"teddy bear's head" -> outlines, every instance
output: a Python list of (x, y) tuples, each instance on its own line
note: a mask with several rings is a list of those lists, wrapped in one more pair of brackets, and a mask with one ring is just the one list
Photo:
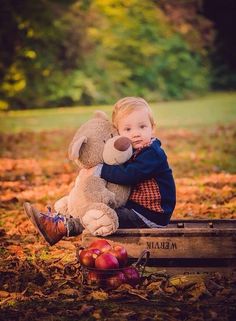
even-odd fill
[(100, 163), (104, 162), (111, 165), (114, 164), (121, 164), (130, 159), (132, 152), (132, 148), (131, 143), (128, 138), (119, 136), (117, 131), (109, 120), (104, 112), (100, 111), (96, 111), (94, 117), (82, 125), (75, 134), (69, 147), (69, 159), (74, 160), (80, 168), (90, 168)]

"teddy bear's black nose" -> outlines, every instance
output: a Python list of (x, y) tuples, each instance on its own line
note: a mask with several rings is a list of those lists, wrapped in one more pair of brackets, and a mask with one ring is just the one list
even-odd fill
[(130, 139), (129, 139), (126, 137), (119, 137), (114, 143), (114, 147), (119, 151), (124, 151), (128, 150), (129, 146), (130, 148), (131, 143)]

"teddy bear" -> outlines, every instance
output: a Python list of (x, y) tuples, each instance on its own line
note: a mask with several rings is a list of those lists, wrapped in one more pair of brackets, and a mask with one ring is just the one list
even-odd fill
[[(114, 233), (118, 227), (118, 218), (114, 209), (120, 207), (126, 203), (130, 193), (130, 188), (126, 186), (110, 183), (99, 177), (94, 175), (85, 178), (79, 174), (76, 179), (73, 187), (67, 196), (65, 196), (57, 201), (54, 206), (55, 210), (68, 216), (72, 216), (80, 219), (81, 224), (93, 235), (98, 236), (105, 236)], [(108, 164), (122, 164), (131, 158), (132, 154), (132, 146), (130, 140), (125, 137), (119, 136), (117, 131), (109, 120), (106, 114), (101, 111), (96, 111), (94, 117), (89, 120), (80, 127), (75, 134), (69, 146), (68, 155), (69, 153), (69, 159), (74, 161), (80, 168), (90, 168), (104, 162)]]

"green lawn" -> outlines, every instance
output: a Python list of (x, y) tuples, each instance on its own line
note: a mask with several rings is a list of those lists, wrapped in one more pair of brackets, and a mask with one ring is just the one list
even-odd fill
[[(155, 118), (159, 127), (172, 128), (180, 128), (197, 129), (202, 127), (227, 124), (236, 122), (236, 91), (229, 93), (211, 93), (203, 97), (192, 100), (176, 101), (155, 103), (151, 104), (153, 109)], [(89, 107), (82, 106), (78, 107), (72, 107), (45, 109), (17, 111), (4, 112), (0, 112), (0, 132), (14, 133), (22, 131), (38, 131), (56, 129), (77, 128), (91, 116), (94, 110), (100, 109), (106, 112), (110, 115), (112, 106), (95, 106)]]

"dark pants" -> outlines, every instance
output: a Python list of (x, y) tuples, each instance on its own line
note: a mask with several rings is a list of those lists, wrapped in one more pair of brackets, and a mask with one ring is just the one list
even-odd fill
[[(149, 228), (149, 227), (132, 209), (124, 208), (126, 207), (122, 207), (114, 210), (116, 211), (118, 217), (119, 223), (119, 228)], [(70, 217), (71, 218), (67, 219), (68, 236), (75, 236), (81, 234), (84, 228), (81, 224), (79, 219), (74, 218)]]
[[(116, 209), (115, 210), (118, 216), (119, 222), (119, 228), (149, 228), (149, 227), (138, 215), (134, 210), (123, 207)], [(171, 216), (171, 212), (170, 214), (166, 213), (162, 213), (158, 214), (158, 212), (156, 215), (155, 222), (159, 227), (163, 227), (168, 225), (170, 221)]]
[[(117, 214), (119, 222), (119, 228), (148, 228), (148, 227), (144, 222), (132, 209), (129, 209), (122, 207), (115, 210)], [(80, 222), (80, 219), (71, 217), (66, 219), (67, 230), (68, 232), (68, 236), (76, 236), (82, 233), (83, 229), (84, 229)]]
[(119, 223), (119, 228), (148, 228), (148, 224), (147, 226), (144, 221), (131, 209), (128, 209), (124, 207), (122, 207), (114, 210), (116, 211), (118, 217)]

